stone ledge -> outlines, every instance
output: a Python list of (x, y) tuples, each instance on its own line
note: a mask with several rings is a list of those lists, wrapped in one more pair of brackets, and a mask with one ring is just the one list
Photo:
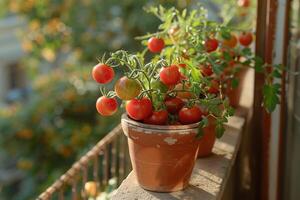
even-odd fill
[(216, 141), (213, 151), (213, 155), (209, 157), (198, 159), (194, 168), (189, 187), (182, 191), (170, 193), (159, 193), (147, 191), (138, 186), (134, 173), (131, 172), (118, 189), (116, 193), (112, 198), (112, 200), (195, 200), (212, 200), (221, 199), (224, 192), (225, 186), (230, 175), (232, 167), (235, 161), (236, 155), (238, 151), (243, 127), (245, 120), (240, 117), (234, 116), (228, 122), (225, 134), (221, 139)]

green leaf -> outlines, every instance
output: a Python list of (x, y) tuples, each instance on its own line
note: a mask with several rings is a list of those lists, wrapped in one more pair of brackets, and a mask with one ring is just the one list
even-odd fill
[(237, 88), (239, 84), (239, 80), (237, 78), (233, 78), (231, 81), (231, 87), (233, 88)]
[(256, 72), (262, 73), (264, 71), (263, 67), (264, 63), (263, 59), (259, 57), (255, 57), (254, 59), (255, 63), (255, 66), (254, 67)]
[(250, 48), (245, 48), (241, 51), (242, 55), (247, 56), (253, 55), (252, 54), (252, 52)]
[(186, 17), (187, 11), (185, 8), (182, 12), (182, 17), (185, 18)]
[(226, 39), (230, 39), (231, 37), (231, 35), (229, 31), (224, 29), (221, 31), (221, 34), (222, 38)]
[(217, 123), (216, 128), (216, 136), (217, 138), (221, 138), (223, 135), (225, 131), (224, 125), (221, 123)]
[(232, 59), (232, 58), (229, 52), (225, 51), (224, 50), (223, 55), (226, 61), (231, 61)]
[(192, 67), (191, 70), (191, 75), (194, 81), (200, 81), (201, 73), (200, 75), (200, 70), (199, 70), (194, 67)]
[(203, 127), (199, 126), (198, 129), (198, 133), (197, 131), (196, 137), (197, 139), (201, 139), (202, 138), (204, 134)]
[(276, 107), (277, 104), (279, 104), (280, 100), (279, 96), (280, 92), (280, 84), (276, 83), (277, 84), (269, 85), (264, 85), (263, 90), (263, 104), (265, 108), (269, 113), (274, 111)]
[(233, 116), (235, 112), (235, 109), (232, 107), (228, 107), (227, 109), (227, 113), (229, 116)]
[(201, 127), (203, 128), (208, 126), (209, 122), (207, 117), (203, 117), (200, 123)]
[(283, 75), (279, 72), (280, 71), (276, 69), (272, 71), (272, 76), (277, 78), (281, 78), (282, 76)]
[(212, 69), (215, 74), (219, 75), (223, 72), (222, 67), (221, 65), (215, 63), (211, 63), (212, 65)]

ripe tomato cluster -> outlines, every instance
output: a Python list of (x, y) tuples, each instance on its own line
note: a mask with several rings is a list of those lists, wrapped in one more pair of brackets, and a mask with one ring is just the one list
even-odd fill
[[(109, 58), (96, 65), (92, 71), (93, 79), (100, 84), (110, 84), (115, 77), (114, 69), (124, 73), (115, 81), (112, 90), (108, 92), (102, 91), (102, 95), (96, 102), (97, 111), (104, 116), (113, 115), (118, 109), (117, 97), (123, 101), (127, 115), (132, 119), (144, 123), (158, 125), (177, 125), (197, 123), (204, 128), (209, 119), (213, 118), (216, 124), (217, 137), (221, 137), (224, 131), (224, 124), (229, 116), (233, 115), (233, 110), (230, 106), (230, 96), (228, 91), (238, 84), (237, 73), (244, 67), (262, 67), (266, 65), (252, 53), (250, 46), (254, 39), (253, 33), (244, 31), (237, 32), (223, 24), (209, 21), (204, 18), (206, 12), (201, 7), (190, 12), (185, 10), (181, 12), (174, 8), (166, 9), (160, 7), (148, 10), (162, 21), (158, 32), (139, 37), (145, 46), (145, 50), (136, 54), (130, 54), (122, 49), (110, 54)], [(238, 0), (238, 5), (243, 10), (250, 6), (250, 0)]]
[[(144, 37), (144, 45), (146, 42), (146, 51), (134, 55), (122, 50), (112, 53), (106, 61), (104, 60), (93, 68), (92, 73), (94, 80), (100, 84), (110, 84), (115, 77), (114, 68), (125, 73), (114, 82), (113, 90), (106, 92), (102, 89), (102, 96), (97, 100), (96, 105), (97, 111), (104, 116), (109, 116), (117, 112), (119, 106), (116, 97), (120, 99), (124, 102), (126, 113), (132, 119), (146, 124), (163, 125), (177, 125), (197, 123), (207, 121), (207, 117), (214, 117), (219, 125), (223, 123), (229, 115), (228, 106), (227, 100), (223, 93), (224, 87), (224, 80), (232, 75), (236, 65), (240, 63), (240, 59), (244, 56), (240, 53), (243, 48), (247, 48), (253, 42), (253, 35), (249, 32), (243, 32), (238, 35), (225, 27), (212, 25), (208, 25), (213, 32), (207, 32), (195, 26), (193, 20), (197, 21), (194, 16), (186, 20), (187, 24), (177, 21), (175, 16), (173, 23), (163, 24), (166, 30)], [(145, 52), (149, 52), (150, 56), (145, 56)], [(187, 27), (192, 27), (189, 32)], [(169, 16), (161, 16), (162, 19)]]
[[(172, 124), (189, 124), (199, 122), (208, 113), (202, 110), (200, 105), (190, 100), (199, 99), (199, 94), (195, 94), (191, 89), (191, 83), (188, 83), (188, 73), (189, 63), (177, 62), (177, 63), (161, 66), (157, 73), (151, 77), (147, 77), (143, 79), (138, 79), (136, 74), (140, 71), (130, 66), (131, 74), (127, 74), (118, 79), (115, 84), (113, 94), (105, 94), (97, 99), (96, 105), (97, 111), (104, 116), (109, 116), (114, 114), (118, 109), (117, 97), (127, 102), (125, 108), (129, 118), (149, 124), (163, 125)], [(232, 49), (236, 46), (238, 42), (242, 45), (246, 47), (250, 45), (253, 39), (253, 34), (242, 32), (237, 39), (234, 33), (230, 33), (230, 37), (219, 41), (216, 37), (211, 37), (204, 41), (204, 50), (208, 53), (217, 52), (221, 52), (221, 58), (225, 59), (226, 55), (232, 59), (227, 64), (232, 67), (234, 64), (235, 53)], [(220, 82), (214, 72), (212, 65), (208, 62), (204, 63), (200, 63), (196, 69), (200, 72), (200, 76), (209, 78), (209, 83), (202, 84), (202, 90), (204, 90), (209, 94), (218, 96), (220, 89)], [(92, 75), (95, 81), (101, 84), (108, 84), (114, 79), (115, 75), (113, 67), (108, 63), (102, 63), (95, 65), (92, 71)], [(163, 38), (159, 38), (151, 37), (148, 41), (147, 47), (151, 53), (160, 53), (166, 47)], [(146, 79), (152, 80), (145, 86)], [(147, 94), (147, 85), (148, 91), (152, 90), (154, 93)], [(153, 106), (159, 101), (160, 106)], [(156, 100), (159, 95), (160, 101)], [(143, 71), (142, 75), (145, 75), (145, 71)]]

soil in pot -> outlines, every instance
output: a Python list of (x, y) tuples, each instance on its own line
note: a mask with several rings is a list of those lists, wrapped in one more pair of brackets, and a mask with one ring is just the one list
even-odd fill
[(203, 135), (201, 139), (199, 141), (198, 158), (205, 157), (206, 157), (212, 154), (212, 150), (216, 139), (215, 132), (215, 125), (214, 120), (210, 119), (209, 120), (209, 124), (207, 127), (203, 128)]
[(133, 170), (136, 175), (139, 185), (143, 188), (147, 190), (159, 192), (170, 192), (182, 190), (187, 186), (197, 157), (198, 143), (196, 136), (199, 124), (162, 126), (143, 124), (129, 119), (125, 113), (122, 117), (122, 127), (128, 139), (129, 151), (131, 159)]

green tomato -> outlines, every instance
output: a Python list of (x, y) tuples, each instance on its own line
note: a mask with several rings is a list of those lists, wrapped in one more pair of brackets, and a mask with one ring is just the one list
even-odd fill
[(123, 100), (129, 100), (133, 99), (139, 95), (141, 91), (141, 87), (140, 85), (137, 81), (133, 79), (129, 79), (128, 77), (124, 76), (117, 81), (115, 85), (115, 91), (118, 97)]

